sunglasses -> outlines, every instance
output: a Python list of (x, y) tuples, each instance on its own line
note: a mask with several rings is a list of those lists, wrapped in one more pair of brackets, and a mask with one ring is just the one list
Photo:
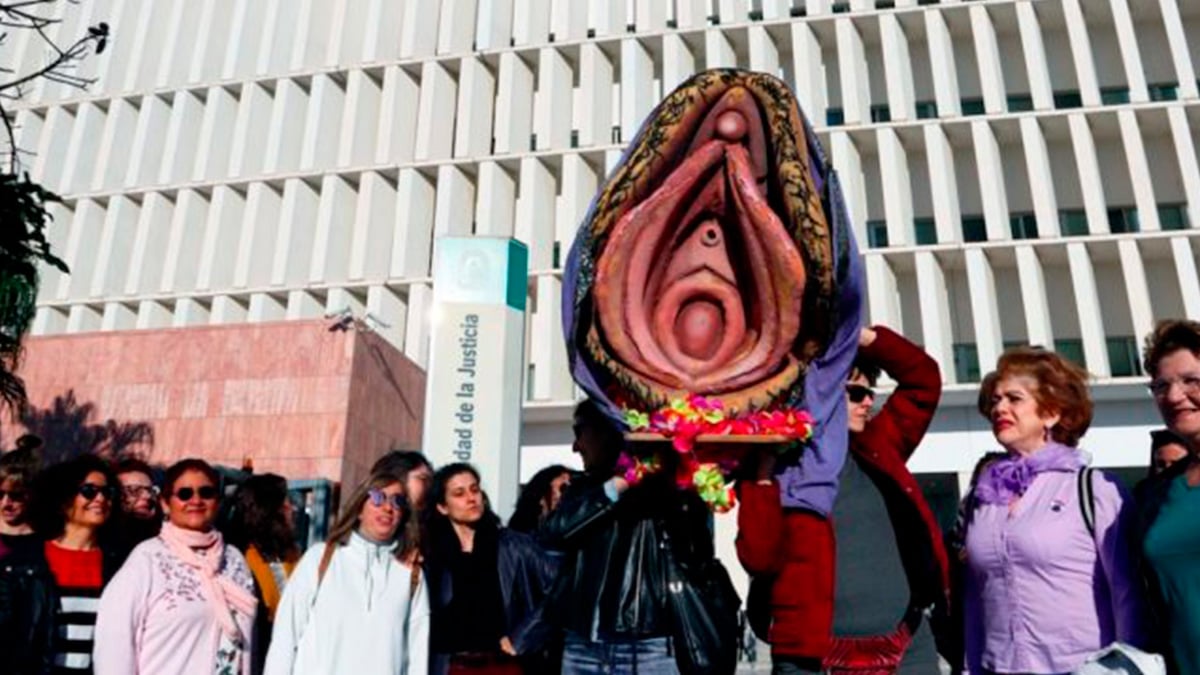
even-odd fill
[(0, 490), (0, 501), (3, 501), (6, 497), (14, 502), (25, 502), (28, 498), (28, 493), (23, 490)]
[(377, 488), (373, 488), (368, 491), (368, 498), (374, 507), (382, 507), (386, 502), (391, 504), (392, 507), (397, 510), (403, 510), (407, 505), (407, 501), (405, 495), (400, 493), (389, 495), (382, 490)]
[(85, 482), (78, 487), (77, 494), (89, 502), (93, 500), (98, 496), (102, 494), (110, 501), (114, 500), (116, 493), (116, 487), (109, 485), (102, 485)]
[(198, 488), (184, 487), (175, 490), (173, 494), (179, 501), (187, 502), (191, 500), (193, 496), (198, 495), (200, 499), (207, 501), (217, 500), (218, 495), (218, 491), (216, 487), (211, 485), (206, 485)]
[(861, 403), (868, 397), (875, 399), (875, 393), (873, 389), (864, 385), (851, 384), (846, 386), (847, 395), (851, 403)]

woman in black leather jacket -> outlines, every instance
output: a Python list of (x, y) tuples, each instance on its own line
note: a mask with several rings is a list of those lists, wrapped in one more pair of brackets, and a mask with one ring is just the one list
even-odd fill
[(443, 467), (433, 476), (424, 564), (429, 583), (431, 615), (431, 673), (447, 673), (452, 665), (455, 672), (524, 673), (546, 673), (550, 664), (545, 650), (552, 629), (542, 620), (542, 605), (554, 581), (558, 559), (540, 548), (531, 536), (502, 527), (498, 518), (490, 509), (476, 470), (468, 464), (457, 463)]

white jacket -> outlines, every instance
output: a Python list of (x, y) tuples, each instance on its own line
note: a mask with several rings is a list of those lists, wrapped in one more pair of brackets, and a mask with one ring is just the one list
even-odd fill
[(289, 580), (278, 608), (264, 675), (325, 675), (333, 672), (360, 675), (422, 675), (428, 671), (428, 649), (430, 616), (427, 585), (421, 576), (414, 596), (410, 600), (411, 568), (398, 562), (392, 554), (393, 547), (375, 544), (355, 533), (346, 546), (338, 546), (318, 590), (318, 570), (325, 544), (317, 544), (307, 551)]

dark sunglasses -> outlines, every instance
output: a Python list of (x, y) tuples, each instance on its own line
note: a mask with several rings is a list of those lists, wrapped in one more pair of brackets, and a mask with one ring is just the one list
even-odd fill
[(395, 510), (402, 510), (406, 508), (407, 502), (405, 495), (399, 493), (391, 495), (386, 494), (383, 490), (377, 488), (373, 488), (368, 491), (368, 496), (373, 506), (377, 507), (382, 507), (385, 502), (389, 502)]
[(8, 490), (10, 491), (0, 490), (0, 502), (7, 496), (11, 501), (18, 502), (25, 502), (28, 498), (28, 492), (21, 490)]
[(873, 389), (864, 385), (850, 384), (846, 386), (846, 392), (851, 403), (861, 403), (868, 397), (875, 398), (875, 393)]
[(193, 496), (197, 495), (203, 500), (207, 501), (216, 500), (218, 496), (218, 492), (217, 488), (211, 485), (206, 485), (198, 488), (186, 487), (180, 488), (174, 491), (173, 495), (181, 501), (186, 502), (190, 501)]
[(78, 487), (77, 493), (88, 501), (94, 500), (97, 496), (103, 494), (110, 502), (116, 497), (116, 490), (115, 486), (107, 485), (102, 485), (85, 482)]

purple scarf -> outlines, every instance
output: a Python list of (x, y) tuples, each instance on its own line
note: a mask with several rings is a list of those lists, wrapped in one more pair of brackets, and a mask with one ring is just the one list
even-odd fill
[(974, 489), (975, 497), (980, 503), (1006, 505), (1023, 495), (1039, 473), (1050, 471), (1075, 472), (1088, 464), (1080, 450), (1051, 441), (1032, 454), (1024, 457), (1012, 454), (989, 464), (980, 476)]

